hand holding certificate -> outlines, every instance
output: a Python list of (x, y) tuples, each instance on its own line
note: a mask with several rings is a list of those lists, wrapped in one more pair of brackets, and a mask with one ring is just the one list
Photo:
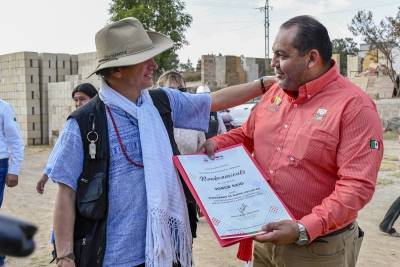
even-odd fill
[(268, 178), (259, 167), (248, 152), (243, 146), (240, 145), (215, 152), (215, 160), (211, 160), (206, 154), (186, 155), (182, 155), (174, 157), (174, 161), (213, 230), (221, 246), (231, 245), (245, 238), (262, 233), (261, 227), (271, 222), (292, 219), (291, 215), (267, 182)]

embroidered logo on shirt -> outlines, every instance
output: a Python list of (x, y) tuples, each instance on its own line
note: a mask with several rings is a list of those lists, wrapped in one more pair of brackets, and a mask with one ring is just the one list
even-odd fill
[(273, 101), (273, 103), (277, 105), (278, 106), (282, 103), (282, 99), (279, 97), (277, 95)]
[(15, 117), (14, 116), (14, 121), (17, 121)]
[(282, 101), (282, 99), (278, 96), (271, 98), (271, 103), (275, 105), (270, 105), (266, 106), (266, 109), (268, 109), (274, 112), (280, 111), (279, 110), (279, 106), (281, 105)]
[(380, 150), (381, 146), (381, 142), (380, 142), (376, 140), (370, 140), (370, 147), (371, 149)]
[(314, 118), (316, 119), (314, 120), (320, 120), (324, 119), (327, 112), (327, 110), (325, 109), (319, 108)]

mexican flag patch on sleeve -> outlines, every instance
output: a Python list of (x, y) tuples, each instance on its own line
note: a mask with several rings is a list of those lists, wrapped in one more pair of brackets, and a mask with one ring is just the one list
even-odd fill
[(380, 142), (376, 140), (370, 140), (370, 148), (373, 149), (380, 150), (381, 146), (381, 142)]

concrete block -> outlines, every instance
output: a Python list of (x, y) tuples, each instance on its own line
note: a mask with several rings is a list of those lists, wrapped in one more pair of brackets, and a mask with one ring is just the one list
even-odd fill
[(23, 51), (25, 52), (21, 52), (23, 53), (23, 57), (20, 59), (34, 59), (38, 60), (38, 53), (36, 52), (31, 52)]
[(71, 75), (71, 69), (69, 68), (66, 68), (62, 69), (57, 69), (57, 74), (58, 76), (62, 75), (66, 76), (64, 75)]
[(70, 61), (71, 57), (71, 55), (69, 54), (57, 53), (57, 61)]
[(50, 61), (51, 60), (55, 60), (53, 61), (57, 60), (57, 56), (56, 54), (48, 53), (39, 53), (38, 56), (39, 59), (42, 60)]
[(38, 67), (34, 68), (33, 67), (31, 68), (23, 68), (22, 71), (23, 75), (37, 75), (38, 77), (39, 73), (39, 69)]
[(42, 69), (41, 74), (43, 76), (56, 76), (57, 74), (57, 70), (55, 69)]

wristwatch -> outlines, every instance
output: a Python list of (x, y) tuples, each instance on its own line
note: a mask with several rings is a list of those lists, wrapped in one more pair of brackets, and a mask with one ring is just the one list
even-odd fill
[(294, 242), (298, 245), (303, 245), (307, 244), (309, 240), (307, 232), (305, 227), (299, 222), (297, 222), (299, 231), (299, 238)]

